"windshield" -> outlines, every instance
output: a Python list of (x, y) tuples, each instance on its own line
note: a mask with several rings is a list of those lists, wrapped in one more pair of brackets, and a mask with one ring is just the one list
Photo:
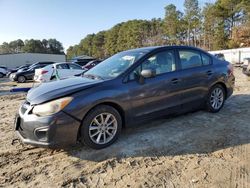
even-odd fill
[(106, 79), (110, 79), (114, 78), (118, 76), (124, 72), (134, 63), (146, 53), (144, 52), (140, 51), (136, 51), (130, 52), (132, 51), (128, 52), (122, 52), (115, 55), (109, 58), (97, 65), (91, 69), (84, 73), (84, 76), (92, 76), (96, 78)]

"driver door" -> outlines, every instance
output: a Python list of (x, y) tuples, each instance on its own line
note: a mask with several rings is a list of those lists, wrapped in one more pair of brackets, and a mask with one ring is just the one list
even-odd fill
[[(176, 70), (176, 58), (175, 51), (170, 50), (159, 52), (153, 55), (146, 60), (129, 75), (129, 80), (127, 84), (129, 96), (129, 100), (132, 107), (131, 114), (136, 120), (152, 118), (152, 117), (170, 114), (179, 109), (180, 101), (179, 87), (179, 83), (178, 74)], [(142, 70), (146, 70), (149, 69), (155, 71), (156, 75), (150, 78), (144, 78), (144, 84), (138, 82), (138, 77)]]

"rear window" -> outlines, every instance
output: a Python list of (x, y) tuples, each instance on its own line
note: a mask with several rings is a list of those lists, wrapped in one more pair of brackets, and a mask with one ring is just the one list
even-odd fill
[(193, 51), (189, 50), (179, 50), (179, 55), (181, 62), (182, 69), (186, 69), (191, 68), (202, 66), (202, 60), (200, 54), (200, 52), (192, 50)]
[(211, 63), (211, 58), (207, 55), (203, 53), (201, 53), (203, 65), (210, 65)]

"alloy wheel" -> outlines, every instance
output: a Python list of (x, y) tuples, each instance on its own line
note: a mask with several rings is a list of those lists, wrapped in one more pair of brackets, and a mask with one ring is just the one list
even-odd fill
[(114, 137), (116, 134), (118, 125), (117, 125), (118, 123), (114, 115), (110, 113), (101, 113), (94, 118), (89, 126), (89, 136), (92, 141), (97, 144), (106, 144), (110, 142)]
[(224, 94), (222, 89), (218, 87), (216, 87), (211, 93), (210, 100), (211, 106), (216, 110), (220, 109), (223, 104), (224, 100)]
[(19, 76), (18, 78), (18, 82), (22, 83), (25, 82), (25, 77), (23, 76)]

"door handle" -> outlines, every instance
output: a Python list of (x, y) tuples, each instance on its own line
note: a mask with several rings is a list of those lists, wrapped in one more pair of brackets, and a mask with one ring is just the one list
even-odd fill
[(214, 73), (212, 71), (208, 71), (205, 73), (209, 76), (210, 76)]
[(175, 78), (171, 80), (172, 84), (177, 84), (180, 80), (176, 78)]

